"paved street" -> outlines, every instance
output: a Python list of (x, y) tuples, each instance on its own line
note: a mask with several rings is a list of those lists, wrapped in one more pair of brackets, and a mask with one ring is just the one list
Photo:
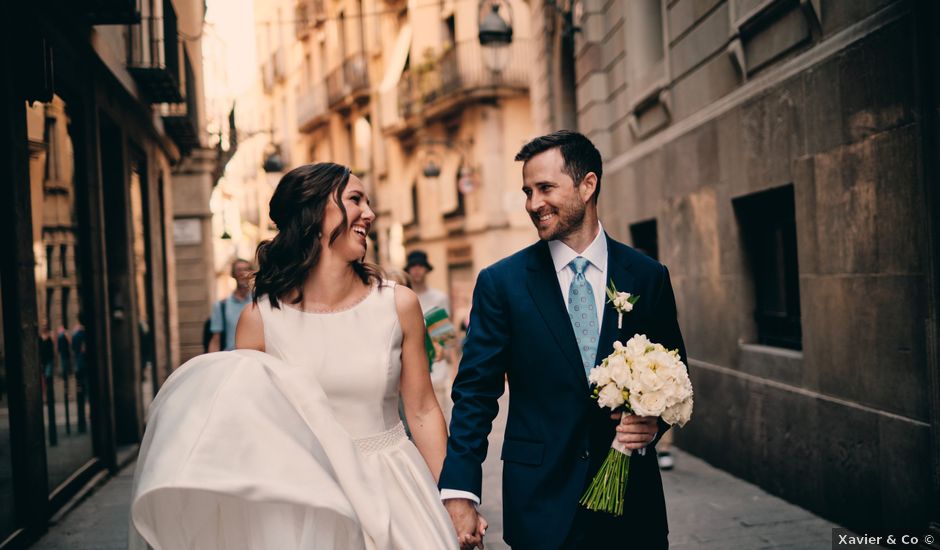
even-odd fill
[[(819, 549), (830, 548), (831, 529), (834, 525), (804, 510), (768, 494), (755, 486), (735, 478), (690, 455), (676, 451), (676, 468), (663, 475), (669, 516), (671, 548), (678, 550), (693, 549)], [(130, 493), (133, 468), (132, 463), (49, 529), (49, 533), (35, 545), (35, 549), (114, 550), (125, 548), (128, 519), (127, 501)], [(509, 548), (502, 541), (499, 454), (504, 415), (500, 414), (491, 441), (491, 449), (484, 471), (485, 499), (482, 510), (492, 525), (487, 533), (487, 548), (496, 550)], [(505, 396), (500, 410), (505, 411)]]

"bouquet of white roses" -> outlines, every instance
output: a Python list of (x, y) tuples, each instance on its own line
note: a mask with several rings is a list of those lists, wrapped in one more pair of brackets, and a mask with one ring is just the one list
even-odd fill
[[(625, 344), (614, 342), (614, 351), (590, 372), (589, 379), (593, 386), (593, 398), (597, 399), (599, 406), (642, 416), (661, 417), (667, 424), (683, 426), (690, 419), (693, 406), (693, 392), (686, 368), (676, 350), (668, 350), (661, 345), (650, 341), (646, 336), (637, 334)], [(624, 493), (628, 477), (630, 454), (615, 438), (607, 457), (580, 501), (581, 505), (591, 510), (623, 515)]]

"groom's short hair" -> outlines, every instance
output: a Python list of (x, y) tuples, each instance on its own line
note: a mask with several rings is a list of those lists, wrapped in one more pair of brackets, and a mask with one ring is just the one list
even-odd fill
[(602, 162), (600, 153), (591, 141), (581, 133), (569, 130), (560, 130), (536, 138), (525, 144), (515, 156), (515, 160), (524, 162), (541, 153), (554, 148), (559, 148), (564, 161), (563, 173), (571, 177), (577, 187), (588, 173), (593, 172), (597, 179), (597, 186), (594, 193), (594, 202), (598, 201), (601, 186), (602, 170)]

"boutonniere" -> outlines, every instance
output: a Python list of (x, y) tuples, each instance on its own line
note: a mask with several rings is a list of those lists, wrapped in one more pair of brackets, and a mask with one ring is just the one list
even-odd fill
[(631, 312), (635, 303), (639, 300), (640, 296), (631, 294), (626, 292), (618, 292), (612, 278), (606, 290), (607, 295), (609, 299), (608, 302), (611, 303), (618, 314), (618, 330), (622, 328), (622, 319), (624, 314)]

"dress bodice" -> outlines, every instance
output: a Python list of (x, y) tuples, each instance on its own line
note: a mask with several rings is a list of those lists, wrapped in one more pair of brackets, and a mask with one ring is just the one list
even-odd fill
[(324, 391), (337, 420), (353, 438), (363, 438), (391, 429), (399, 423), (398, 408), (402, 334), (395, 303), (393, 282), (373, 286), (363, 300), (343, 310), (324, 313), (303, 311), (281, 301), (278, 309), (272, 308), (266, 296), (258, 300), (263, 323), (265, 352), (296, 368), (312, 369)]

